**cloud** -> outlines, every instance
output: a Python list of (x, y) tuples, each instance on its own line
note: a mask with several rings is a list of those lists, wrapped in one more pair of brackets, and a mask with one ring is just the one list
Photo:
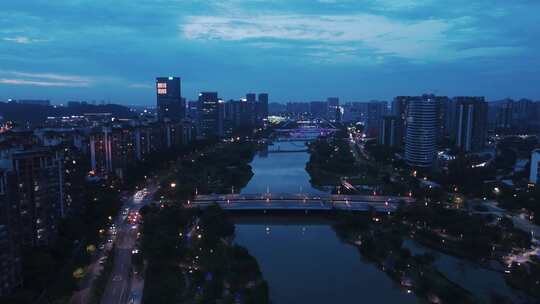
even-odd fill
[(395, 11), (410, 10), (431, 5), (435, 1), (431, 0), (398, 0), (400, 1), (392, 0), (373, 0), (372, 2), (376, 8), (382, 10)]
[(48, 41), (44, 39), (35, 39), (25, 36), (18, 36), (16, 37), (6, 37), (2, 39), (5, 41), (12, 42), (20, 44), (28, 44)]
[[(116, 1), (114, 6), (104, 0), (49, 1), (33, 0), (36, 5), (29, 5), (23, 1), (3, 1), (0, 11), (0, 91), (5, 95), (30, 94), (69, 99), (75, 91), (83, 98), (115, 98), (126, 100), (125, 96), (144, 103), (153, 97), (151, 88), (145, 89), (145, 81), (152, 87), (154, 77), (160, 74), (176, 73), (187, 81), (183, 91), (192, 99), (203, 88), (218, 90), (225, 96), (239, 96), (247, 90), (263, 89), (282, 100), (294, 97), (316, 98), (316, 94), (330, 94), (340, 86), (343, 97), (385, 98), (386, 94), (404, 94), (406, 89), (431, 87), (459, 91), (459, 87), (483, 89), (488, 94), (507, 96), (519, 91), (538, 93), (529, 84), (539, 78), (540, 56), (535, 52), (540, 46), (540, 28), (536, 12), (540, 10), (540, 2), (529, 0), (456, 0), (450, 3), (432, 0), (220, 0), (211, 1), (191, 0)], [(92, 89), (65, 89), (61, 86), (88, 86)], [(495, 79), (491, 76), (503, 69), (507, 76)], [(38, 86), (57, 86), (45, 91)], [(20, 74), (6, 74), (2, 70), (16, 71)], [(358, 82), (366, 84), (360, 89)]]
[(89, 84), (80, 83), (58, 82), (42, 81), (38, 81), (23, 79), (12, 79), (0, 78), (0, 84), (15, 85), (24, 85), (44, 87), (87, 87), (88, 85)]
[(49, 73), (34, 73), (14, 71), (11, 71), (7, 73), (9, 73), (13, 75), (22, 77), (41, 78), (45, 79), (54, 80), (74, 82), (92, 82), (91, 78), (74, 75), (69, 75)]
[(0, 78), (0, 84), (13, 85), (20, 85), (44, 87), (89, 87), (93, 82), (92, 78), (73, 75), (68, 75), (52, 73), (37, 73), (14, 71), (0, 71), (0, 75), (3, 75), (3, 78)]
[(128, 88), (141, 89), (149, 89), (153, 88), (153, 86), (149, 84), (139, 83), (133, 83), (128, 85)]
[[(360, 56), (390, 56), (420, 62), (440, 62), (484, 56), (506, 56), (515, 54), (522, 49), (511, 45), (504, 45), (505, 41), (501, 40), (489, 46), (477, 45), (483, 38), (496, 36), (492, 30), (484, 30), (475, 26), (475, 18), (468, 16), (453, 18), (434, 18), (410, 20), (393, 18), (374, 14), (356, 14), (352, 15), (264, 15), (218, 16), (190, 16), (180, 27), (182, 35), (189, 40), (217, 40), (235, 42), (244, 42), (248, 45), (263, 49), (293, 47), (307, 54), (315, 54), (319, 59), (324, 53), (313, 53), (310, 44), (315, 44), (319, 48), (325, 44), (328, 55), (332, 55), (331, 49), (335, 50), (334, 55), (345, 55), (346, 60), (353, 57), (355, 53)], [(401, 6), (406, 7), (416, 5), (416, 1), (408, 1)], [(462, 45), (473, 45), (476, 50), (464, 49)]]
[(478, 58), (494, 56), (502, 56), (513, 55), (525, 52), (527, 48), (521, 47), (502, 46), (500, 47), (479, 47), (469, 48), (461, 50), (455, 54), (454, 53), (455, 59)]
[(193, 16), (188, 18), (186, 23), (181, 28), (184, 38), (198, 40), (252, 41), (264, 39), (268, 40), (297, 41), (329, 44), (353, 47), (359, 50), (364, 49), (369, 49), (379, 54), (386, 54), (410, 59), (429, 58), (434, 58), (447, 48), (447, 32), (464, 20), (455, 20), (431, 19), (415, 21), (405, 21), (393, 20), (383, 16), (367, 14), (357, 15), (331, 15), (321, 16), (299, 15), (274, 15), (249, 17)]

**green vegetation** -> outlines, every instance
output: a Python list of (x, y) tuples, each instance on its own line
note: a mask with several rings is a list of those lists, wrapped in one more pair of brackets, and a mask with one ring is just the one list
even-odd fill
[(258, 145), (250, 141), (236, 141), (229, 143), (217, 143), (200, 147), (189, 155), (179, 158), (168, 170), (168, 174), (162, 177), (159, 195), (163, 204), (144, 207), (141, 211), (143, 221), (141, 242), (142, 258), (146, 263), (144, 301), (148, 303), (178, 302), (186, 300), (202, 303), (213, 303), (218, 299), (226, 303), (234, 303), (238, 298), (244, 303), (268, 303), (268, 288), (259, 270), (256, 260), (244, 249), (231, 243), (234, 233), (234, 225), (229, 222), (224, 212), (217, 206), (210, 207), (202, 213), (191, 209), (185, 209), (175, 202), (190, 200), (196, 193), (227, 193), (233, 190), (237, 191), (246, 185), (253, 175), (250, 164)]
[(234, 303), (238, 298), (244, 303), (269, 303), (267, 283), (263, 280), (256, 260), (243, 248), (231, 243), (234, 233), (234, 226), (227, 218), (226, 214), (216, 204), (201, 212), (172, 205), (165, 205), (164, 207), (150, 206), (140, 210), (143, 217), (142, 238), (142, 253), (148, 264), (144, 292), (144, 302), (153, 303), (192, 301), (196, 303), (214, 303), (218, 301), (225, 303)]
[(402, 152), (399, 149), (378, 144), (376, 140), (373, 140), (366, 142), (365, 147), (366, 152), (378, 163), (389, 163), (393, 162), (395, 154), (398, 152)]
[(433, 267), (435, 256), (428, 254), (412, 255), (410, 251), (402, 246), (404, 236), (406, 231), (396, 226), (390, 218), (384, 219), (380, 223), (374, 224), (370, 215), (353, 215), (339, 214), (334, 228), (341, 239), (357, 246), (363, 256), (377, 265), (404, 288), (413, 292), (417, 295), (426, 299), (431, 302), (440, 301), (444, 303), (476, 303), (475, 298), (467, 291), (450, 281)]
[[(332, 153), (335, 143), (332, 139), (314, 143), (310, 150), (312, 156), (307, 169), (315, 183), (336, 185), (340, 178), (349, 175), (347, 181), (352, 184), (370, 185), (378, 194), (397, 195), (413, 195), (419, 203), (400, 207), (395, 215), (385, 219), (383, 224), (372, 224), (373, 218), (381, 219), (376, 214), (355, 215), (339, 214), (335, 229), (341, 239), (358, 245), (363, 255), (376, 262), (395, 279), (414, 282), (414, 292), (432, 301), (434, 296), (443, 302), (467, 303), (475, 300), (469, 293), (449, 281), (427, 262), (431, 259), (420, 257), (411, 257), (409, 251), (401, 247), (401, 237), (411, 237), (421, 244), (439, 251), (484, 264), (491, 260), (501, 260), (507, 254), (528, 249), (532, 242), (529, 234), (513, 227), (512, 221), (504, 218), (498, 219), (492, 215), (474, 213), (488, 213), (488, 209), (482, 205), (470, 206), (466, 197), (496, 198), (502, 207), (510, 211), (528, 210), (531, 216), (540, 213), (540, 189), (523, 187), (518, 190), (488, 183), (499, 173), (512, 170), (517, 157), (527, 157), (535, 140), (507, 139), (518, 142), (504, 143), (505, 149), (501, 150), (496, 159), (481, 166), (476, 165), (487, 161), (489, 157), (456, 153), (456, 158), (448, 162), (448, 169), (441, 172), (431, 172), (413, 171), (402, 162), (394, 157), (396, 151), (379, 145), (374, 141), (365, 142), (355, 153), (358, 158), (349, 164), (360, 172), (355, 176), (350, 176), (352, 168), (345, 168), (335, 161), (341, 159)], [(512, 265), (511, 270), (506, 276), (509, 285), (522, 290), (534, 297), (538, 297), (540, 282), (540, 263), (537, 259), (530, 262)], [(494, 297), (493, 302), (506, 303), (506, 299)], [(540, 216), (534, 216), (534, 221), (540, 224)], [(399, 267), (406, 262), (407, 268)]]
[(218, 140), (208, 140), (204, 141), (199, 141), (186, 145), (177, 148), (165, 149), (151, 153), (145, 156), (144, 159), (131, 164), (127, 167), (123, 182), (124, 187), (131, 190), (137, 186), (144, 187), (146, 182), (145, 177), (150, 177), (154, 175), (158, 176), (167, 175), (175, 165), (177, 161), (181, 160), (183, 156), (188, 155), (218, 144)]
[[(247, 183), (252, 175), (251, 168), (248, 164), (251, 160), (257, 146), (250, 142), (237, 142), (233, 144), (225, 144), (214, 141), (200, 141), (178, 149), (164, 150), (149, 154), (143, 161), (134, 163), (129, 166), (123, 180), (111, 179), (95, 183), (85, 182), (84, 174), (71, 181), (72, 193), (78, 211), (60, 222), (58, 239), (50, 246), (23, 250), (23, 266), (24, 286), (18, 289), (15, 294), (7, 298), (0, 297), (0, 303), (27, 303), (35, 301), (38, 297), (56, 303), (67, 303), (83, 277), (86, 269), (104, 236), (98, 232), (110, 224), (109, 218), (114, 218), (122, 206), (119, 195), (121, 188), (130, 191), (137, 187), (144, 187), (147, 178), (158, 176), (162, 187), (159, 194), (176, 201), (177, 198), (190, 198), (194, 193), (194, 189), (198, 189), (200, 193), (221, 192), (229, 192), (233, 186), (238, 190)], [(171, 189), (170, 185), (174, 180), (178, 187)], [(155, 274), (155, 268), (150, 268), (149, 275)], [(142, 268), (142, 260), (134, 260), (139, 262), (138, 268)], [(83, 173), (89, 170), (78, 170)]]
[(425, 245), (450, 254), (476, 260), (484, 260), (498, 257), (503, 253), (509, 252), (514, 248), (528, 248), (531, 242), (530, 235), (507, 225), (492, 225), (483, 217), (469, 214), (459, 209), (446, 208), (438, 204), (427, 206), (423, 204), (414, 204), (400, 210), (396, 215), (396, 221), (406, 224), (417, 241)]
[(193, 215), (189, 210), (184, 210), (177, 206), (169, 206), (162, 208), (152, 205), (151, 206), (143, 207), (140, 211), (143, 223), (141, 231), (141, 247), (142, 255), (147, 263), (144, 291), (144, 301), (148, 303), (155, 303), (178, 302), (183, 295), (185, 282), (180, 270), (180, 262), (187, 254), (186, 244), (182, 242), (180, 235), (186, 228), (192, 219)]
[(534, 256), (532, 261), (528, 263), (519, 264), (515, 263), (511, 265), (510, 272), (506, 276), (506, 280), (509, 285), (513, 287), (524, 291), (531, 296), (537, 299), (540, 299), (540, 258)]
[(485, 181), (494, 180), (496, 175), (496, 170), (494, 166), (489, 165), (478, 167), (473, 166), (474, 164), (478, 164), (485, 160), (480, 158), (477, 156), (467, 156), (463, 154), (458, 154), (455, 159), (450, 161), (448, 164), (448, 170), (445, 175), (440, 176), (438, 179), (442, 185), (447, 185), (447, 191), (457, 187), (461, 193), (478, 197), (487, 196), (484, 194), (490, 192)]
[(328, 138), (321, 138), (309, 144), (310, 159), (306, 166), (306, 170), (310, 175), (311, 179), (310, 182), (317, 186), (333, 185), (334, 186), (342, 184), (340, 181), (343, 176), (355, 176), (360, 172), (358, 168), (355, 164), (355, 160), (346, 138), (335, 136)]
[(518, 190), (507, 188), (509, 187), (499, 186), (500, 192), (496, 197), (499, 202), (501, 207), (506, 209), (510, 211), (518, 211), (524, 208), (536, 216), (532, 219), (536, 225), (540, 225), (540, 187), (538, 186), (531, 188), (524, 189)]
[[(163, 178), (162, 187), (162, 191), (158, 195), (173, 201), (184, 201), (192, 198), (196, 190), (199, 194), (216, 193), (230, 193), (232, 190), (237, 191), (246, 185), (252, 177), (253, 173), (249, 164), (253, 158), (257, 147), (255, 143), (247, 141), (239, 141), (232, 143), (222, 143), (208, 147), (190, 157), (183, 158), (176, 163), (167, 176)], [(172, 183), (176, 187), (169, 187)]]

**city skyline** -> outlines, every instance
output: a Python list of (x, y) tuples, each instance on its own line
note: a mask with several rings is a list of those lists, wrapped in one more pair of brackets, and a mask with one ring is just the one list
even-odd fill
[(70, 100), (99, 100), (132, 105), (153, 105), (155, 101), (154, 80), (157, 75), (182, 77), (183, 94), (189, 100), (196, 100), (199, 91), (216, 91), (227, 99), (240, 97), (250, 91), (270, 93), (270, 102), (278, 102), (319, 100), (328, 96), (339, 96), (342, 101), (390, 100), (397, 95), (419, 95), (426, 92), (449, 96), (485, 96), (488, 101), (503, 99), (507, 97), (540, 99), (539, 89), (529, 84), (539, 82), (540, 57), (534, 53), (540, 43), (532, 38), (540, 34), (535, 16), (540, 4), (532, 1), (486, 1), (460, 2), (450, 6), (427, 0), (395, 3), (387, 0), (367, 1), (360, 4), (345, 0), (309, 2), (305, 1), (219, 1), (206, 4), (198, 1), (168, 2), (119, 2), (112, 6), (103, 1), (65, 1), (55, 2), (35, 0), (33, 5), (3, 2), (0, 14), (0, 64), (0, 100), (14, 99), (49, 99), (56, 103), (64, 103)]
[(539, 0), (210, 0), (40, 0), (0, 1), (0, 300), (0, 304), (139, 304), (144, 303), (315, 304), (363, 302), (413, 304), (540, 303), (540, 87), (540, 47)]

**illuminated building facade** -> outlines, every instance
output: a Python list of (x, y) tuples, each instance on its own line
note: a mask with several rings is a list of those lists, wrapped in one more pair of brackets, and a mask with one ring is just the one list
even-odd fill
[(157, 111), (158, 116), (158, 120), (163, 121), (167, 120), (176, 121), (183, 119), (185, 115), (185, 106), (181, 94), (181, 79), (178, 77), (158, 77), (156, 80)]
[(218, 99), (218, 92), (202, 92), (199, 94), (198, 105), (198, 112), (199, 135), (203, 138), (221, 137), (223, 134), (224, 106), (222, 101)]
[(111, 127), (102, 127), (93, 131), (90, 136), (90, 145), (91, 167), (97, 176), (107, 177), (111, 172), (122, 179), (125, 168), (136, 160), (137, 152), (135, 149), (134, 137), (135, 133), (132, 127), (113, 126)]
[(267, 93), (260, 93), (259, 95), (258, 93), (257, 112), (257, 121), (258, 125), (262, 125), (263, 121), (267, 120), (268, 116), (269, 96)]
[(383, 116), (387, 113), (387, 102), (383, 101), (370, 101), (367, 105), (367, 110), (365, 124), (366, 128), (365, 132), (368, 137), (372, 137), (377, 138), (380, 134), (382, 124), (382, 120)]
[(55, 240), (58, 228), (58, 223), (64, 212), (64, 173), (62, 156), (48, 148), (33, 148), (25, 150), (16, 150), (11, 152), (4, 163), (4, 168), (9, 179), (8, 186), (10, 214), (12, 222), (17, 229), (14, 233), (17, 239), (22, 245), (31, 246), (43, 246), (51, 244)]
[(406, 130), (405, 153), (405, 159), (410, 166), (417, 167), (431, 167), (434, 163), (437, 145), (437, 141), (439, 133), (439, 105), (436, 96), (432, 95), (424, 95), (419, 97), (409, 98), (407, 107)]
[(12, 213), (10, 201), (12, 201), (8, 193), (8, 173), (4, 170), (0, 169), (0, 296), (8, 295), (12, 292), (14, 288), (21, 285), (22, 279), (20, 249), (15, 234), (17, 228), (12, 218)]
[(337, 97), (328, 97), (327, 100), (327, 111), (328, 111), (327, 115), (327, 119), (331, 121), (339, 122), (341, 119), (340, 105), (339, 98)]
[(531, 184), (538, 185), (540, 181), (540, 149), (536, 149), (532, 151), (530, 165), (530, 172), (529, 181)]

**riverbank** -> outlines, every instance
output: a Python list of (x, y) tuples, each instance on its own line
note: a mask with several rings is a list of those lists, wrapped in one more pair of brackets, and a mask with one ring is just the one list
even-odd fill
[(184, 202), (191, 199), (197, 194), (226, 193), (236, 192), (243, 188), (249, 181), (253, 175), (252, 167), (249, 164), (252, 160), (258, 148), (257, 142), (242, 140), (232, 142), (220, 143), (206, 148), (188, 158), (182, 158), (176, 162), (168, 175), (162, 178), (161, 187), (158, 196), (169, 202)]
[(142, 253), (148, 266), (144, 290), (144, 302), (149, 303), (183, 302), (204, 303), (238, 303), (269, 303), (268, 286), (262, 275), (257, 262), (246, 249), (233, 243), (234, 226), (223, 211), (217, 205), (208, 208), (203, 212), (176, 206), (159, 207), (155, 205), (141, 209), (143, 224), (141, 244)]
[(431, 303), (477, 303), (477, 299), (468, 291), (448, 279), (433, 266), (434, 256), (426, 254), (413, 255), (407, 248), (403, 247), (403, 231), (384, 219), (379, 218), (375, 221), (368, 215), (357, 215), (343, 214), (338, 217), (334, 228), (341, 240), (357, 247), (361, 255), (378, 266), (380, 270), (386, 273), (408, 293), (413, 293)]
[(391, 303), (414, 304), (418, 303), (416, 297), (403, 291), (399, 286), (373, 263), (362, 258), (355, 247), (338, 239), (330, 223), (324, 218), (315, 221), (308, 217), (288, 217), (280, 219), (272, 216), (265, 219), (260, 218), (256, 221), (246, 221), (234, 219), (236, 225), (235, 242), (249, 249), (250, 253), (256, 258), (269, 285), (270, 296), (273, 303), (285, 304), (304, 303), (316, 304), (337, 303), (354, 303), (360, 299), (366, 303)]
[(312, 142), (308, 145), (310, 157), (304, 169), (310, 174), (310, 182), (315, 186), (319, 188), (325, 186), (340, 186), (342, 177), (347, 176), (354, 176), (358, 175), (360, 171), (355, 165), (355, 160), (346, 138), (336, 136), (325, 138), (320, 138)]
[[(499, 269), (494, 271), (491, 264), (479, 263), (463, 257), (457, 257), (445, 252), (441, 246), (426, 247), (418, 237), (410, 238), (409, 228), (394, 221), (389, 217), (384, 218), (367, 214), (309, 215), (261, 215), (255, 216), (236, 215), (232, 219), (236, 225), (236, 242), (247, 247), (259, 262), (270, 287), (270, 294), (281, 301), (276, 303), (291, 303), (289, 294), (294, 287), (308, 294), (312, 291), (304, 286), (314, 286), (327, 292), (335, 292), (339, 290), (352, 299), (364, 283), (373, 289), (363, 294), (366, 299), (377, 299), (381, 303), (385, 297), (375, 297), (377, 287), (386, 283), (380, 278), (366, 281), (365, 264), (371, 265), (394, 283), (386, 292), (394, 294), (396, 288), (405, 299), (417, 296), (427, 302), (462, 303), (457, 300), (447, 301), (442, 300), (465, 297), (464, 303), (534, 303), (534, 301), (505, 282), (505, 274)], [(325, 285), (326, 279), (338, 277), (336, 284), (356, 290), (355, 292), (331, 285)], [(348, 246), (356, 248), (353, 262), (348, 252)], [(345, 246), (337, 245), (333, 239), (337, 239), (336, 234)], [(281, 280), (287, 280), (291, 286), (281, 283)], [(311, 270), (313, 263), (317, 264), (316, 270)], [(328, 259), (341, 261), (335, 264)], [(292, 283), (295, 279), (303, 283)], [(325, 303), (316, 300), (311, 303)], [(421, 277), (418, 272), (424, 273)]]
[[(358, 247), (362, 254), (379, 265), (383, 271), (387, 272), (405, 287), (427, 299), (435, 295), (445, 303), (455, 303), (447, 300), (458, 297), (464, 303), (490, 302), (503, 303), (532, 303), (536, 297), (536, 282), (529, 279), (535, 276), (537, 269), (517, 262), (508, 268), (503, 267), (508, 254), (519, 248), (528, 248), (530, 244), (530, 237), (510, 226), (491, 225), (480, 217), (473, 217), (457, 209), (450, 209), (437, 205), (428, 207), (424, 204), (414, 204), (409, 206), (403, 206), (392, 216), (342, 214), (338, 216), (335, 227), (341, 239)], [(454, 259), (456, 264), (467, 265), (467, 272), (475, 274), (478, 278), (496, 283), (498, 287), (475, 284), (463, 279), (456, 281), (456, 269), (451, 267), (442, 272), (434, 264), (439, 261), (434, 256), (447, 256), (446, 260)], [(411, 254), (410, 246), (402, 246), (405, 239), (419, 247), (429, 248), (431, 257), (427, 260), (425, 254)], [(423, 272), (422, 276), (418, 276), (418, 271)], [(474, 271), (475, 267), (484, 271)], [(413, 285), (417, 290), (410, 289)], [(407, 268), (402, 267), (405, 262)]]
[(144, 261), (147, 266), (143, 296), (146, 303), (182, 302), (205, 303), (234, 303), (240, 301), (244, 303), (269, 303), (268, 287), (261, 274), (257, 262), (246, 249), (232, 243), (234, 228), (227, 216), (217, 205), (208, 208), (204, 211), (185, 209), (182, 205), (196, 194), (229, 193), (242, 188), (248, 183), (253, 174), (250, 164), (258, 148), (257, 142), (244, 140), (235, 140), (231, 142), (217, 143), (187, 158), (183, 158), (176, 162), (169, 175), (162, 178), (159, 204), (141, 208), (142, 226), (140, 246)]

